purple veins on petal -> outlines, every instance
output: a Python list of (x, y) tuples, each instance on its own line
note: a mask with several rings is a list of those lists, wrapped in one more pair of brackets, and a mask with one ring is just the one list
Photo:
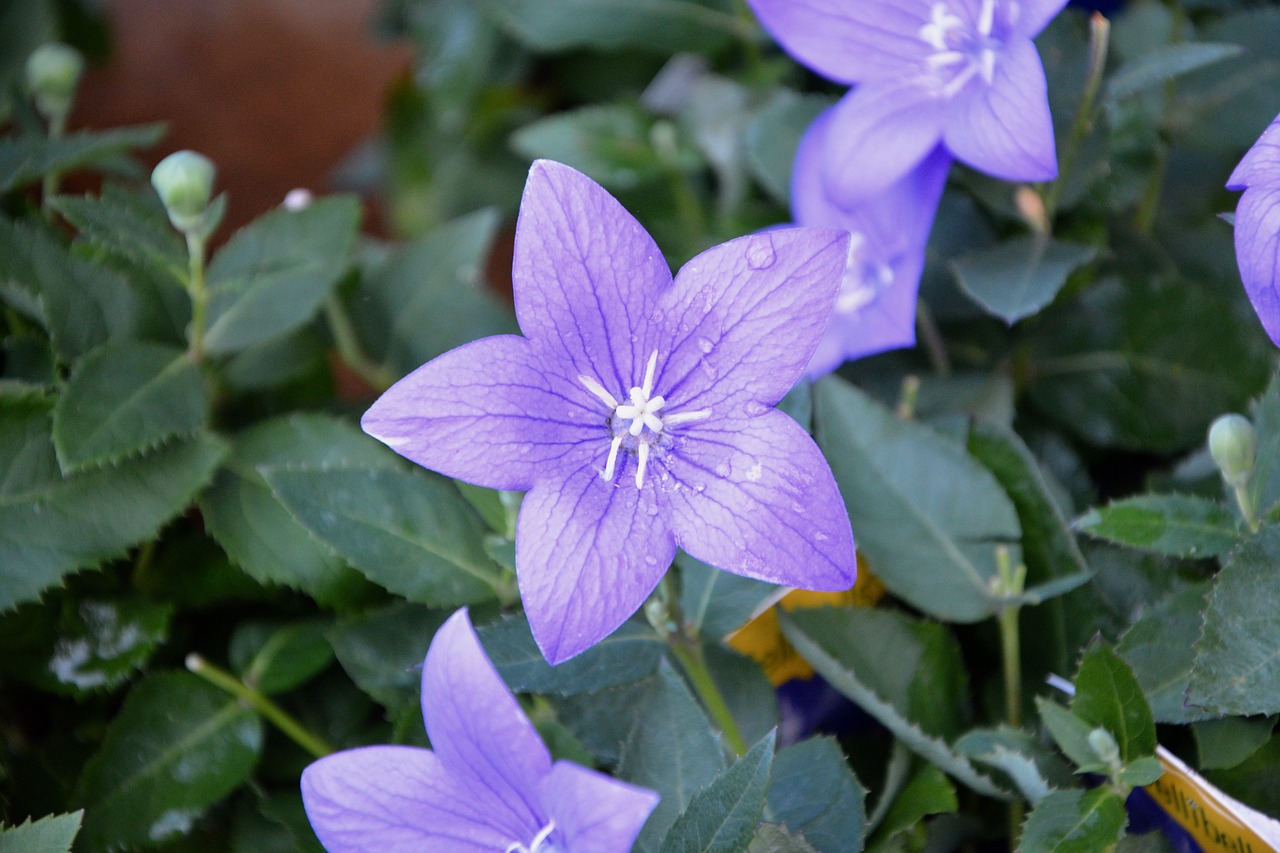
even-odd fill
[(916, 299), (928, 237), (952, 160), (943, 148), (937, 148), (904, 178), (866, 201), (850, 207), (841, 206), (828, 193), (823, 177), (822, 148), (832, 128), (833, 110), (826, 111), (815, 120), (803, 138), (797, 151), (792, 184), (793, 217), (798, 224), (844, 228), (852, 234), (834, 314), (805, 372), (808, 377), (822, 376), (847, 360), (915, 344)]
[[(493, 488), (528, 490), (516, 526), (516, 574), (533, 635), (553, 664), (578, 654), (617, 628), (648, 596), (674, 558), (679, 511), (666, 494), (681, 487), (673, 472), (682, 467), (702, 426), (727, 441), (752, 434), (752, 422), (786, 394), (807, 365), (829, 320), (845, 264), (849, 236), (837, 229), (793, 228), (741, 238), (703, 252), (672, 277), (651, 238), (620, 204), (587, 177), (561, 164), (538, 160), (531, 169), (517, 225), (513, 280), (517, 315), (524, 335), (484, 339), (444, 354), (397, 383), (364, 417), (364, 429), (418, 463), (459, 479)], [(816, 514), (833, 529), (817, 532), (853, 557), (847, 518)], [(681, 544), (711, 554), (692, 527), (682, 535)], [(749, 504), (768, 504), (754, 485)], [(781, 556), (761, 547), (756, 555)], [(771, 568), (750, 569), (763, 577)]]
[(1238, 267), (1245, 290), (1264, 328), (1275, 344), (1280, 347), (1280, 115), (1264, 131), (1233, 171), (1227, 183), (1227, 189), (1244, 190), (1237, 207), (1234, 225), (1234, 238)]
[[(546, 749), (482, 650), (465, 609), (455, 613), (435, 635), (423, 667), (423, 712), (434, 751), (400, 746), (369, 747), (341, 752), (316, 761), (303, 772), (302, 793), (307, 815), (319, 839), (330, 853), (406, 853), (429, 850), (445, 853), (549, 853), (626, 853), (658, 799), (657, 794), (563, 762), (552, 764)], [(590, 798), (585, 804), (566, 792)]]

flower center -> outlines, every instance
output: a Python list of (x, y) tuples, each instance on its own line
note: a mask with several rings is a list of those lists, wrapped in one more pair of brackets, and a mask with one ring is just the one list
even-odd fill
[(866, 250), (867, 242), (865, 235), (854, 231), (851, 237), (845, 269), (836, 303), (836, 310), (841, 313), (852, 314), (875, 301), (881, 293), (893, 284), (894, 272), (891, 266), (882, 260), (870, 256)]
[[(937, 95), (944, 97), (954, 96), (977, 75), (989, 86), (993, 81), (997, 56), (1002, 47), (1002, 40), (992, 34), (996, 24), (996, 0), (982, 0), (976, 27), (971, 27), (960, 17), (954, 13), (946, 2), (935, 2), (931, 8), (931, 19), (919, 29), (918, 36), (935, 51), (925, 58), (925, 65), (937, 87)], [(1005, 16), (1014, 16), (1017, 12), (1017, 3), (1009, 3)]]
[(558, 853), (557, 849), (553, 843), (549, 840), (551, 835), (555, 830), (556, 826), (554, 821), (549, 821), (533, 838), (529, 847), (518, 841), (510, 844), (503, 853)]
[(635, 480), (636, 488), (642, 488), (652, 448), (664, 435), (667, 428), (678, 424), (701, 420), (711, 416), (710, 408), (692, 412), (659, 414), (667, 403), (663, 396), (652, 394), (658, 357), (656, 349), (649, 358), (642, 384), (631, 388), (628, 403), (621, 403), (594, 378), (580, 374), (579, 381), (612, 411), (608, 422), (611, 435), (609, 451), (602, 478), (611, 481), (615, 473), (618, 454), (626, 442), (628, 450), (636, 453), (638, 459)]

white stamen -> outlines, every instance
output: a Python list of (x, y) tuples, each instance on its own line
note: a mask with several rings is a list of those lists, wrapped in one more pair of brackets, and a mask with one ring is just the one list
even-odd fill
[(635, 478), (635, 484), (638, 489), (643, 487), (644, 474), (646, 470), (650, 448), (649, 444), (645, 442), (641, 442), (637, 448), (638, 456), (638, 463)]
[(981, 35), (985, 37), (990, 35), (993, 26), (994, 20), (995, 0), (983, 0), (978, 23), (978, 30)]
[(677, 413), (666, 415), (664, 423), (668, 426), (673, 426), (685, 423), (703, 420), (711, 416), (711, 409), (696, 410), (698, 411)]
[(643, 392), (646, 399), (652, 392), (654, 377), (658, 355), (658, 351), (656, 349), (651, 355), (647, 365), (645, 377), (643, 385)]
[(530, 845), (527, 847), (521, 842), (514, 842), (507, 847), (505, 853), (540, 853), (547, 842), (550, 836), (556, 829), (556, 825), (554, 821), (549, 821), (547, 825), (538, 831), (532, 840)]
[(936, 50), (943, 51), (948, 48), (947, 37), (952, 30), (963, 26), (963, 21), (951, 11), (945, 2), (935, 2), (931, 8), (931, 19), (930, 23), (923, 25), (918, 32), (919, 37)]
[(617, 456), (623, 439), (623, 435), (617, 435), (611, 440), (610, 450), (605, 469), (603, 473), (603, 479), (610, 482), (613, 478)]
[(588, 390), (603, 402), (611, 409), (616, 409), (620, 403), (596, 380), (586, 375), (581, 375), (577, 378)]

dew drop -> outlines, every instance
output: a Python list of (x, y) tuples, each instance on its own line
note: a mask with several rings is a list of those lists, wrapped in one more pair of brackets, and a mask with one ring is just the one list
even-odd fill
[(749, 416), (758, 416), (763, 414), (770, 408), (756, 401), (747, 401), (743, 406), (743, 412)]
[(830, 537), (826, 534), (821, 532), (815, 532), (814, 537), (815, 542), (824, 542), (828, 541)]
[(697, 344), (700, 350), (705, 354), (709, 354), (714, 347), (713, 341), (705, 337), (699, 337), (697, 340)]
[(756, 459), (746, 472), (745, 476), (748, 481), (757, 482), (762, 478), (763, 468), (762, 463)]
[(726, 477), (730, 476), (731, 470), (730, 466), (727, 460), (724, 460), (717, 464), (714, 469), (716, 474), (721, 477)]
[(776, 261), (776, 255), (771, 236), (767, 234), (759, 234), (750, 238), (747, 246), (746, 257), (748, 267), (754, 270), (762, 270), (771, 267)]
[(696, 493), (701, 493), (705, 491), (706, 487), (706, 483), (702, 482), (698, 482), (693, 485), (693, 488)]

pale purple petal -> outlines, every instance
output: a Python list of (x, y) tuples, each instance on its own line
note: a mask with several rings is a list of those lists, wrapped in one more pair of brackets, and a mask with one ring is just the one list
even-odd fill
[(1047, 98), (1047, 88), (1043, 68), (1033, 43), (1025, 37), (1014, 37), (1008, 41), (995, 65), (995, 76), (990, 87), (974, 81), (955, 97), (948, 115), (943, 136), (946, 145), (957, 159), (998, 178), (1013, 181), (1047, 181), (1056, 178), (1057, 168), (1054, 134)]
[(907, 78), (901, 81), (862, 86), (850, 92), (836, 105), (823, 159), (826, 165), (827, 193), (839, 204), (850, 208), (886, 190), (919, 164), (939, 144), (947, 111), (947, 102), (934, 96), (918, 79)]
[(921, 0), (749, 0), (749, 4), (766, 30), (794, 57), (817, 72), (835, 81), (850, 84), (877, 79), (886, 79), (902, 73), (921, 60), (929, 48), (919, 35), (920, 29), (930, 18), (930, 3)]
[(827, 323), (847, 253), (848, 235), (831, 229), (788, 228), (758, 233), (707, 250), (685, 265), (660, 307), (675, 337), (664, 356), (655, 388), (665, 396), (670, 414), (709, 410), (711, 419), (739, 418), (745, 405), (771, 405), (781, 399), (799, 378)]
[(509, 815), (496, 813), (488, 817), (489, 822), (515, 834), (507, 842), (528, 840), (548, 819), (540, 805), (539, 785), (552, 766), (549, 753), (527, 717), (488, 659), (473, 630), (465, 608), (454, 614), (436, 633), (425, 660), (422, 684), (422, 704), (427, 733), (437, 756), (454, 779), (470, 779), (504, 805)]
[(1280, 347), (1280, 184), (1249, 188), (1241, 198), (1236, 212), (1234, 236), (1238, 264), (1245, 289), (1264, 328), (1273, 341)]
[(603, 188), (571, 167), (541, 159), (532, 165), (522, 198), (516, 232), (513, 271), (515, 309), (522, 332), (565, 365), (566, 376), (587, 375), (607, 388), (631, 388), (654, 347), (655, 328), (650, 316), (661, 293), (669, 288), (672, 277), (660, 250), (640, 224)]
[[(825, 374), (847, 360), (915, 343), (916, 300), (928, 236), (951, 162), (944, 148), (938, 147), (901, 180), (865, 203), (847, 209), (835, 203), (825, 192), (821, 156), (833, 114), (829, 109), (817, 118), (800, 142), (793, 171), (792, 200), (794, 217), (798, 224), (844, 228), (854, 234), (837, 308), (805, 372), (810, 378)], [(874, 298), (854, 297), (858, 290), (875, 293)]]
[(652, 791), (630, 785), (572, 763), (558, 761), (542, 784), (543, 802), (557, 827), (556, 835), (569, 853), (628, 853), (647, 818), (659, 801), (658, 795)]
[(654, 485), (663, 474), (661, 459), (651, 460), (644, 488), (637, 489), (634, 482), (635, 458), (623, 450), (613, 480), (605, 481), (600, 473), (609, 449), (608, 434), (601, 430), (599, 463), (576, 472), (563, 481), (542, 481), (525, 495), (517, 522), (516, 561), (521, 595), (532, 632), (547, 661), (554, 665), (573, 657), (608, 635), (637, 610), (664, 574), (674, 557), (675, 544), (666, 519), (658, 512)]
[(502, 801), (491, 796), (486, 790), (470, 790), (446, 770), (436, 755), (427, 750), (401, 746), (376, 746), (340, 752), (321, 759), (305, 768), (300, 785), (307, 816), (319, 840), (330, 853), (419, 853), (425, 849), (447, 853), (488, 853), (505, 849), (515, 838), (510, 831), (522, 833), (527, 829)]
[(1232, 173), (1226, 185), (1228, 189), (1238, 190), (1264, 183), (1280, 182), (1280, 116), (1263, 131), (1261, 136), (1245, 155)]
[(704, 421), (690, 427), (681, 437), (678, 460), (670, 468), (671, 485), (659, 493), (670, 514), (678, 545), (690, 555), (723, 570), (779, 584), (829, 592), (851, 588), (856, 578), (856, 559), (848, 515), (828, 465), (811, 437), (787, 415), (772, 409), (760, 414)]
[(493, 489), (526, 490), (537, 480), (575, 463), (574, 453), (600, 419), (599, 404), (579, 384), (541, 366), (545, 361), (530, 342), (517, 336), (499, 336), (476, 341), (439, 356), (399, 381), (379, 398), (361, 419), (362, 429), (412, 461), (452, 477)]
[(1017, 7), (1017, 13), (1014, 23), (1017, 32), (1033, 38), (1041, 32), (1048, 24), (1066, 5), (1069, 0), (1018, 0)]

